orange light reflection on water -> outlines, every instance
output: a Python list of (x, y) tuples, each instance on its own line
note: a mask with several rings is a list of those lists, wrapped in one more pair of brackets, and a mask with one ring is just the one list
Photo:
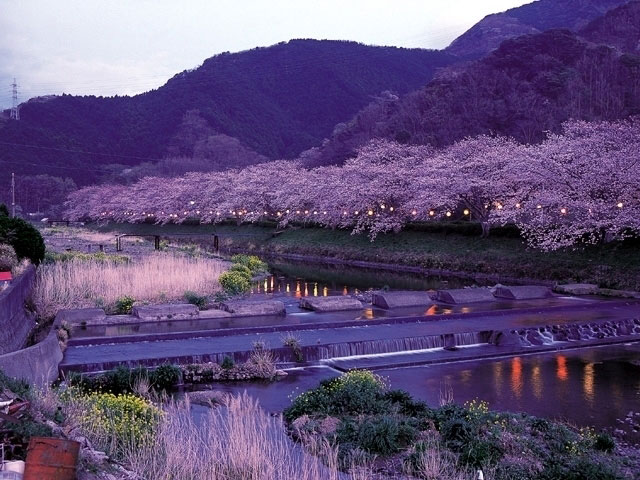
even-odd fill
[(556, 358), (557, 367), (556, 365), (556, 375), (558, 379), (565, 382), (568, 378), (567, 360), (565, 356), (559, 354)]
[(519, 398), (522, 393), (523, 384), (522, 371), (522, 362), (520, 357), (514, 357), (511, 362), (511, 388), (515, 396)]

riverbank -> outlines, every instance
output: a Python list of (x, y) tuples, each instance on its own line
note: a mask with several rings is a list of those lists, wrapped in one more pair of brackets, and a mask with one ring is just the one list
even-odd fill
[[(292, 228), (279, 231), (270, 226), (246, 225), (166, 225), (140, 224), (109, 224), (89, 227), (102, 232), (155, 235), (196, 234), (209, 236), (215, 233), (220, 237), (221, 251), (234, 252), (242, 251), (263, 255), (297, 255), (307, 258), (340, 261), (348, 264), (366, 262), (422, 269), (433, 273), (478, 276), (482, 278), (515, 278), (541, 282), (580, 283), (595, 283), (602, 287), (629, 290), (640, 290), (640, 248), (632, 243), (617, 243), (574, 250), (547, 253), (527, 247), (520, 238), (505, 235), (482, 238), (463, 234), (463, 230), (454, 228), (429, 231), (408, 230), (397, 233), (381, 235), (372, 243), (366, 235), (351, 235), (349, 231), (314, 228)], [(185, 238), (181, 241), (192, 241)]]

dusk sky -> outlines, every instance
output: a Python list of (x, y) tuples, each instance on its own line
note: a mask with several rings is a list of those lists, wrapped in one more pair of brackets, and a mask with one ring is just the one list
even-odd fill
[(9, 108), (11, 101), (11, 84), (14, 75), (19, 85), (20, 101), (39, 95), (63, 93), (105, 95), (140, 93), (164, 84), (168, 78), (181, 71), (199, 66), (207, 58), (224, 51), (234, 52), (296, 38), (337, 39), (352, 40), (368, 44), (429, 48), (442, 48), (484, 16), (529, 2), (525, 0), (453, 0), (449, 1), (407, 0), (392, 2), (388, 0), (325, 0), (321, 1), (279, 0), (194, 0), (190, 1), (138, 0), (134, 2), (122, 0), (0, 0), (0, 108)]

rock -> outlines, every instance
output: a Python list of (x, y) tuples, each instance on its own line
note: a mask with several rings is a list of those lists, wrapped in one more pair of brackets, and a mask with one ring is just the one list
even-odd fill
[(465, 304), (470, 303), (496, 301), (490, 289), (486, 288), (464, 288), (460, 289), (438, 290), (435, 296), (435, 300), (446, 303), (457, 304)]
[(198, 391), (188, 392), (186, 395), (191, 403), (200, 405), (209, 406), (223, 404), (227, 401), (228, 394), (226, 393), (214, 390), (205, 390), (203, 391)]
[(299, 303), (301, 308), (311, 310), (318, 312), (329, 312), (351, 310), (359, 310), (363, 308), (363, 305), (360, 300), (347, 296), (329, 296), (325, 297), (310, 297), (302, 298)]
[(566, 284), (562, 285), (556, 285), (553, 290), (558, 293), (573, 295), (593, 295), (598, 293), (598, 286), (594, 284)]
[(377, 292), (373, 294), (372, 299), (373, 305), (386, 309), (395, 308), (417, 306), (429, 306), (435, 304), (428, 292), (412, 291), (395, 291), (393, 292)]
[(72, 309), (62, 310), (58, 313), (57, 318), (59, 320), (70, 324), (71, 325), (98, 325), (103, 323), (106, 318), (105, 312), (103, 309), (93, 308), (85, 308), (81, 309)]
[(286, 313), (285, 307), (283, 301), (273, 300), (264, 300), (260, 301), (229, 301), (221, 304), (221, 308), (226, 311), (231, 313), (235, 316), (250, 316), (273, 315), (285, 315)]
[(497, 286), (494, 290), (494, 297), (517, 300), (540, 299), (552, 296), (551, 290), (545, 286), (540, 286), (533, 285), (529, 286)]
[(178, 320), (197, 318), (199, 314), (197, 307), (191, 304), (160, 304), (162, 305), (133, 306), (132, 315), (143, 321)]

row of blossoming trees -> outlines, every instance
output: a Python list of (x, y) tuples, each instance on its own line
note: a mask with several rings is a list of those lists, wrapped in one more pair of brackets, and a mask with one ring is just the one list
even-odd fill
[(411, 146), (378, 140), (361, 149), (358, 155), (344, 164), (307, 170), (294, 161), (274, 161), (243, 169), (209, 173), (191, 173), (175, 178), (146, 177), (131, 186), (113, 185), (92, 186), (73, 193), (66, 204), (69, 219), (108, 219), (123, 222), (153, 221), (178, 223), (195, 217), (204, 222), (218, 222), (231, 218), (247, 222), (275, 218), (283, 226), (292, 221), (309, 221), (329, 227), (351, 228), (355, 233), (368, 232), (372, 240), (378, 233), (401, 230), (408, 222), (463, 217), (482, 223), (484, 236), (489, 234), (490, 225), (516, 223), (530, 244), (546, 250), (625, 237), (640, 232), (640, 117), (628, 121), (613, 123), (567, 122), (560, 134), (550, 134), (542, 144), (522, 145), (507, 138), (484, 136), (466, 139), (440, 151), (427, 146)]

